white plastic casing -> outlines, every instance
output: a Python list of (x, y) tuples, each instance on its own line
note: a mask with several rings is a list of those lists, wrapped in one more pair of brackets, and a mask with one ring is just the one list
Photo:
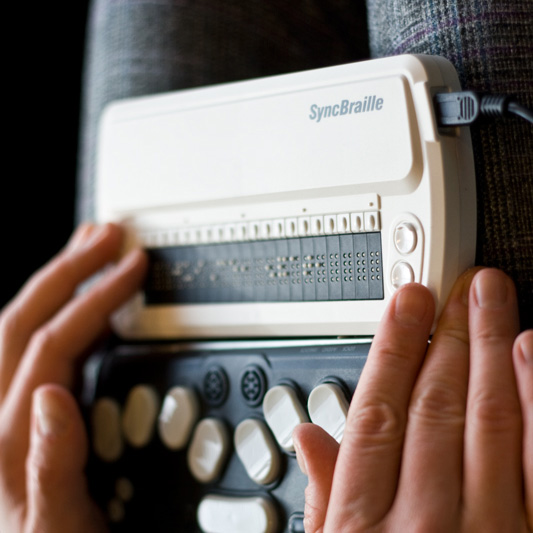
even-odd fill
[[(272, 238), (369, 230), (381, 232), (385, 297), (381, 300), (145, 305), (141, 292), (115, 316), (114, 327), (123, 338), (247, 337), (373, 335), (395, 287), (412, 280), (431, 288), (439, 312), (455, 279), (474, 262), (476, 227), (475, 179), (469, 130), (438, 131), (431, 98), (435, 92), (461, 89), (453, 65), (441, 57), (407, 55), (255, 80), (134, 99), (112, 104), (104, 113), (99, 137), (96, 205), (98, 222), (115, 221), (127, 226), (129, 236), (126, 249), (139, 244), (150, 247), (189, 243), (241, 241)], [(373, 101), (372, 111), (342, 113), (342, 101), (363, 103)], [(331, 116), (319, 112), (330, 105)]]

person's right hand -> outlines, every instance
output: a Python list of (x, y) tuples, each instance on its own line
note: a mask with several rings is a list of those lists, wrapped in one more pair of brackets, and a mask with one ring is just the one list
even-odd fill
[(0, 533), (97, 533), (105, 530), (103, 518), (89, 496), (84, 471), (88, 451), (87, 438), (83, 422), (75, 401), (69, 390), (72, 388), (79, 359), (107, 328), (110, 314), (136, 292), (143, 278), (147, 263), (146, 256), (139, 250), (133, 251), (103, 276), (88, 291), (75, 295), (78, 285), (117, 258), (122, 241), (122, 230), (113, 224), (100, 227), (85, 225), (78, 229), (65, 249), (33, 277), (0, 314)]
[(428, 338), (434, 314), (433, 298), (427, 289), (419, 285), (406, 285), (396, 292), (382, 320), (352, 400), (340, 449), (335, 440), (317, 426), (310, 424), (299, 426), (293, 434), (299, 462), (310, 478), (306, 493), (305, 524), (307, 533), (389, 533), (393, 532), (448, 533), (531, 533), (533, 526), (533, 330), (520, 333), (515, 289), (511, 280), (497, 269), (466, 272), (456, 284), (446, 305), (428, 350)]

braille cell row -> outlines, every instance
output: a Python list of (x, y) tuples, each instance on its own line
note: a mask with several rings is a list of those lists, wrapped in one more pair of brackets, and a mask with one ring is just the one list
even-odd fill
[(145, 288), (145, 298), (148, 305), (183, 303), (290, 301), (362, 300), (384, 298), (381, 267), (381, 233), (363, 233), (361, 234), (287, 239), (274, 241), (159, 248), (149, 250), (151, 260)]

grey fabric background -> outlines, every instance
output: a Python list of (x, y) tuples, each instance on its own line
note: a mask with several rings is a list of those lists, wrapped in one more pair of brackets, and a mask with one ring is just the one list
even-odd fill
[(168, 0), (93, 0), (89, 17), (79, 181), (80, 186), (78, 211), (81, 219), (92, 218), (94, 154), (97, 120), (105, 104), (114, 99), (239, 80), (354, 61), (368, 57), (368, 37), (364, 1), (333, 0), (325, 2), (320, 0), (273, 0), (266, 2), (259, 0), (227, 0), (223, 2), (208, 0), (186, 1)]
[[(513, 94), (525, 105), (533, 110), (533, 2), (512, 0), (368, 0), (369, 39), (372, 56), (376, 57), (406, 53), (421, 53), (441, 55), (452, 61), (457, 68), (463, 87), (489, 93)], [(533, 126), (524, 121), (511, 119), (478, 123), (470, 128), (474, 147), (478, 196), (478, 242), (476, 264), (501, 268), (511, 275), (518, 287), (523, 327), (533, 327)]]
[[(93, 0), (89, 17), (78, 191), (78, 219), (92, 217), (94, 158), (97, 120), (104, 105), (114, 99), (337, 64), (368, 58), (405, 53), (425, 53), (443, 55), (455, 64), (464, 87), (485, 91), (515, 94), (526, 106), (533, 107), (533, 1), (477, 0), (368, 0), (367, 5), (362, 1), (334, 0), (250, 1), (176, 0)], [(479, 223), (477, 264), (502, 268), (512, 276), (518, 286), (523, 327), (533, 326), (533, 127), (523, 121), (508, 119), (496, 122), (483, 122), (472, 127), (477, 178)]]

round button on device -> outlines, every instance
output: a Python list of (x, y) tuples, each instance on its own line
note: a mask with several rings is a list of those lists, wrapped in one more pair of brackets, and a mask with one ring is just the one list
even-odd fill
[(266, 387), (266, 380), (263, 372), (259, 366), (251, 365), (245, 369), (241, 378), (241, 393), (247, 404), (251, 406), (255, 406), (262, 402)]
[(245, 419), (239, 424), (235, 430), (234, 437), (235, 449), (249, 476), (252, 480), (259, 484), (268, 484), (274, 481), (278, 476), (280, 468), (280, 458), (278, 449), (267, 427), (262, 421), (255, 419)]
[(414, 273), (413, 269), (409, 263), (402, 261), (395, 264), (392, 270), (391, 277), (391, 282), (394, 288), (397, 289), (406, 284), (414, 281)]
[(415, 228), (411, 223), (404, 222), (397, 225), (394, 232), (394, 243), (397, 251), (404, 255), (406, 255), (413, 252), (417, 245), (417, 233)]
[(227, 376), (224, 370), (218, 366), (213, 366), (208, 369), (203, 381), (203, 393), (207, 403), (211, 406), (220, 406), (226, 399), (229, 389)]

